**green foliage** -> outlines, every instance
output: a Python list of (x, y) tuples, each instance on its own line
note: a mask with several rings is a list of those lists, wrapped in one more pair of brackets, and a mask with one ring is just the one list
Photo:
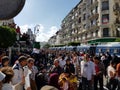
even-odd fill
[(15, 43), (16, 39), (16, 32), (14, 28), (12, 28), (5, 26), (0, 26), (0, 48), (8, 48), (8, 47), (13, 45)]
[(120, 42), (120, 38), (116, 38), (115, 42)]
[(76, 46), (80, 45), (80, 42), (72, 42), (68, 43), (68, 46)]
[(54, 45), (51, 47), (62, 47), (67, 45)]
[(47, 44), (44, 45), (43, 48), (47, 48), (51, 47), (51, 45), (47, 43)]
[(40, 49), (41, 45), (40, 46), (40, 42), (34, 42), (34, 43), (33, 47), (39, 49)]

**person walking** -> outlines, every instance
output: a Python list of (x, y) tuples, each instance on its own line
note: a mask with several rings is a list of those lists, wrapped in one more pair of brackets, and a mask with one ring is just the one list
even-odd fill
[[(30, 80), (25, 80), (25, 79), (27, 75), (25, 75), (25, 73), (28, 74), (25, 72), (23, 67), (26, 66), (27, 62), (27, 58), (25, 56), (21, 56), (18, 58), (18, 62), (15, 63), (15, 65), (13, 65), (14, 76), (12, 80), (12, 84), (14, 85), (15, 89), (16, 90), (22, 90), (26, 89), (27, 90), (31, 90), (30, 85)], [(26, 88), (24, 87), (26, 83), (26, 86), (27, 84)], [(28, 76), (27, 78), (29, 79)]]
[(80, 66), (81, 70), (82, 84), (82, 90), (92, 90), (93, 81), (94, 79), (94, 75), (96, 74), (95, 71), (95, 65), (91, 60), (90, 62), (90, 58), (88, 54), (86, 54), (85, 53), (84, 58), (81, 62), (81, 66), (80, 64), (81, 68)]
[(110, 64), (107, 69), (108, 79), (108, 81), (107, 86), (109, 90), (116, 90), (118, 83), (116, 76), (116, 71), (114, 67), (115, 67), (115, 63), (112, 61), (110, 61)]
[(30, 75), (30, 82), (31, 90), (37, 90), (36, 82), (35, 81), (35, 77), (38, 72), (38, 70), (36, 66), (34, 64), (34, 59), (32, 58), (28, 58), (27, 61), (27, 66), (26, 67), (32, 72), (28, 75)]
[(94, 56), (93, 59), (95, 65), (95, 69), (96, 75), (94, 77), (94, 90), (98, 90), (98, 84), (99, 82), (100, 90), (103, 90), (103, 75), (105, 71), (105, 67), (101, 60), (100, 60), (98, 56)]

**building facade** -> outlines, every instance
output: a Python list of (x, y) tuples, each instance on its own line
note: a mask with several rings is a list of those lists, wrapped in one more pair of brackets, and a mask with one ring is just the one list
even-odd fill
[(55, 35), (51, 37), (50, 38), (48, 41), (49, 44), (53, 46), (58, 44), (55, 43), (57, 39), (56, 40), (56, 35)]
[(14, 24), (14, 19), (10, 19), (8, 20), (0, 20), (0, 26), (7, 26), (11, 24)]
[(35, 40), (35, 38), (33, 32), (29, 27), (26, 33), (27, 34), (28, 34), (31, 42), (34, 42)]
[(66, 16), (63, 20), (61, 26), (61, 36), (60, 43), (63, 44), (68, 44), (70, 42), (79, 42), (85, 44), (98, 43), (103, 43), (115, 41), (116, 38), (119, 37), (120, 37), (120, 0), (81, 0)]

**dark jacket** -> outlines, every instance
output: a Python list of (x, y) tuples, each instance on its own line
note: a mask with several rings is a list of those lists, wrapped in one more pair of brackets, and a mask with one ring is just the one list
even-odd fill
[(75, 69), (73, 64), (69, 63), (71, 64), (66, 64), (64, 67), (64, 72), (69, 73), (73, 73), (74, 74), (75, 73)]

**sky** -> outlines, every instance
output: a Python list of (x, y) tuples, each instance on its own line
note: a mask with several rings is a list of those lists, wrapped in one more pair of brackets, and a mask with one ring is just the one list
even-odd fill
[(51, 36), (55, 35), (55, 34), (61, 27), (60, 28), (62, 21), (71, 10), (78, 4), (80, 0), (26, 0), (25, 5), (22, 10), (14, 19), (15, 23), (19, 26), (20, 26), (21, 30), (22, 33), (26, 32), (28, 28), (31, 28), (33, 32), (34, 30), (34, 26), (35, 28), (38, 24), (40, 26), (39, 28), (39, 32), (35, 33), (37, 37), (36, 40), (37, 41), (41, 42), (45, 41), (49, 41), (48, 40)]

